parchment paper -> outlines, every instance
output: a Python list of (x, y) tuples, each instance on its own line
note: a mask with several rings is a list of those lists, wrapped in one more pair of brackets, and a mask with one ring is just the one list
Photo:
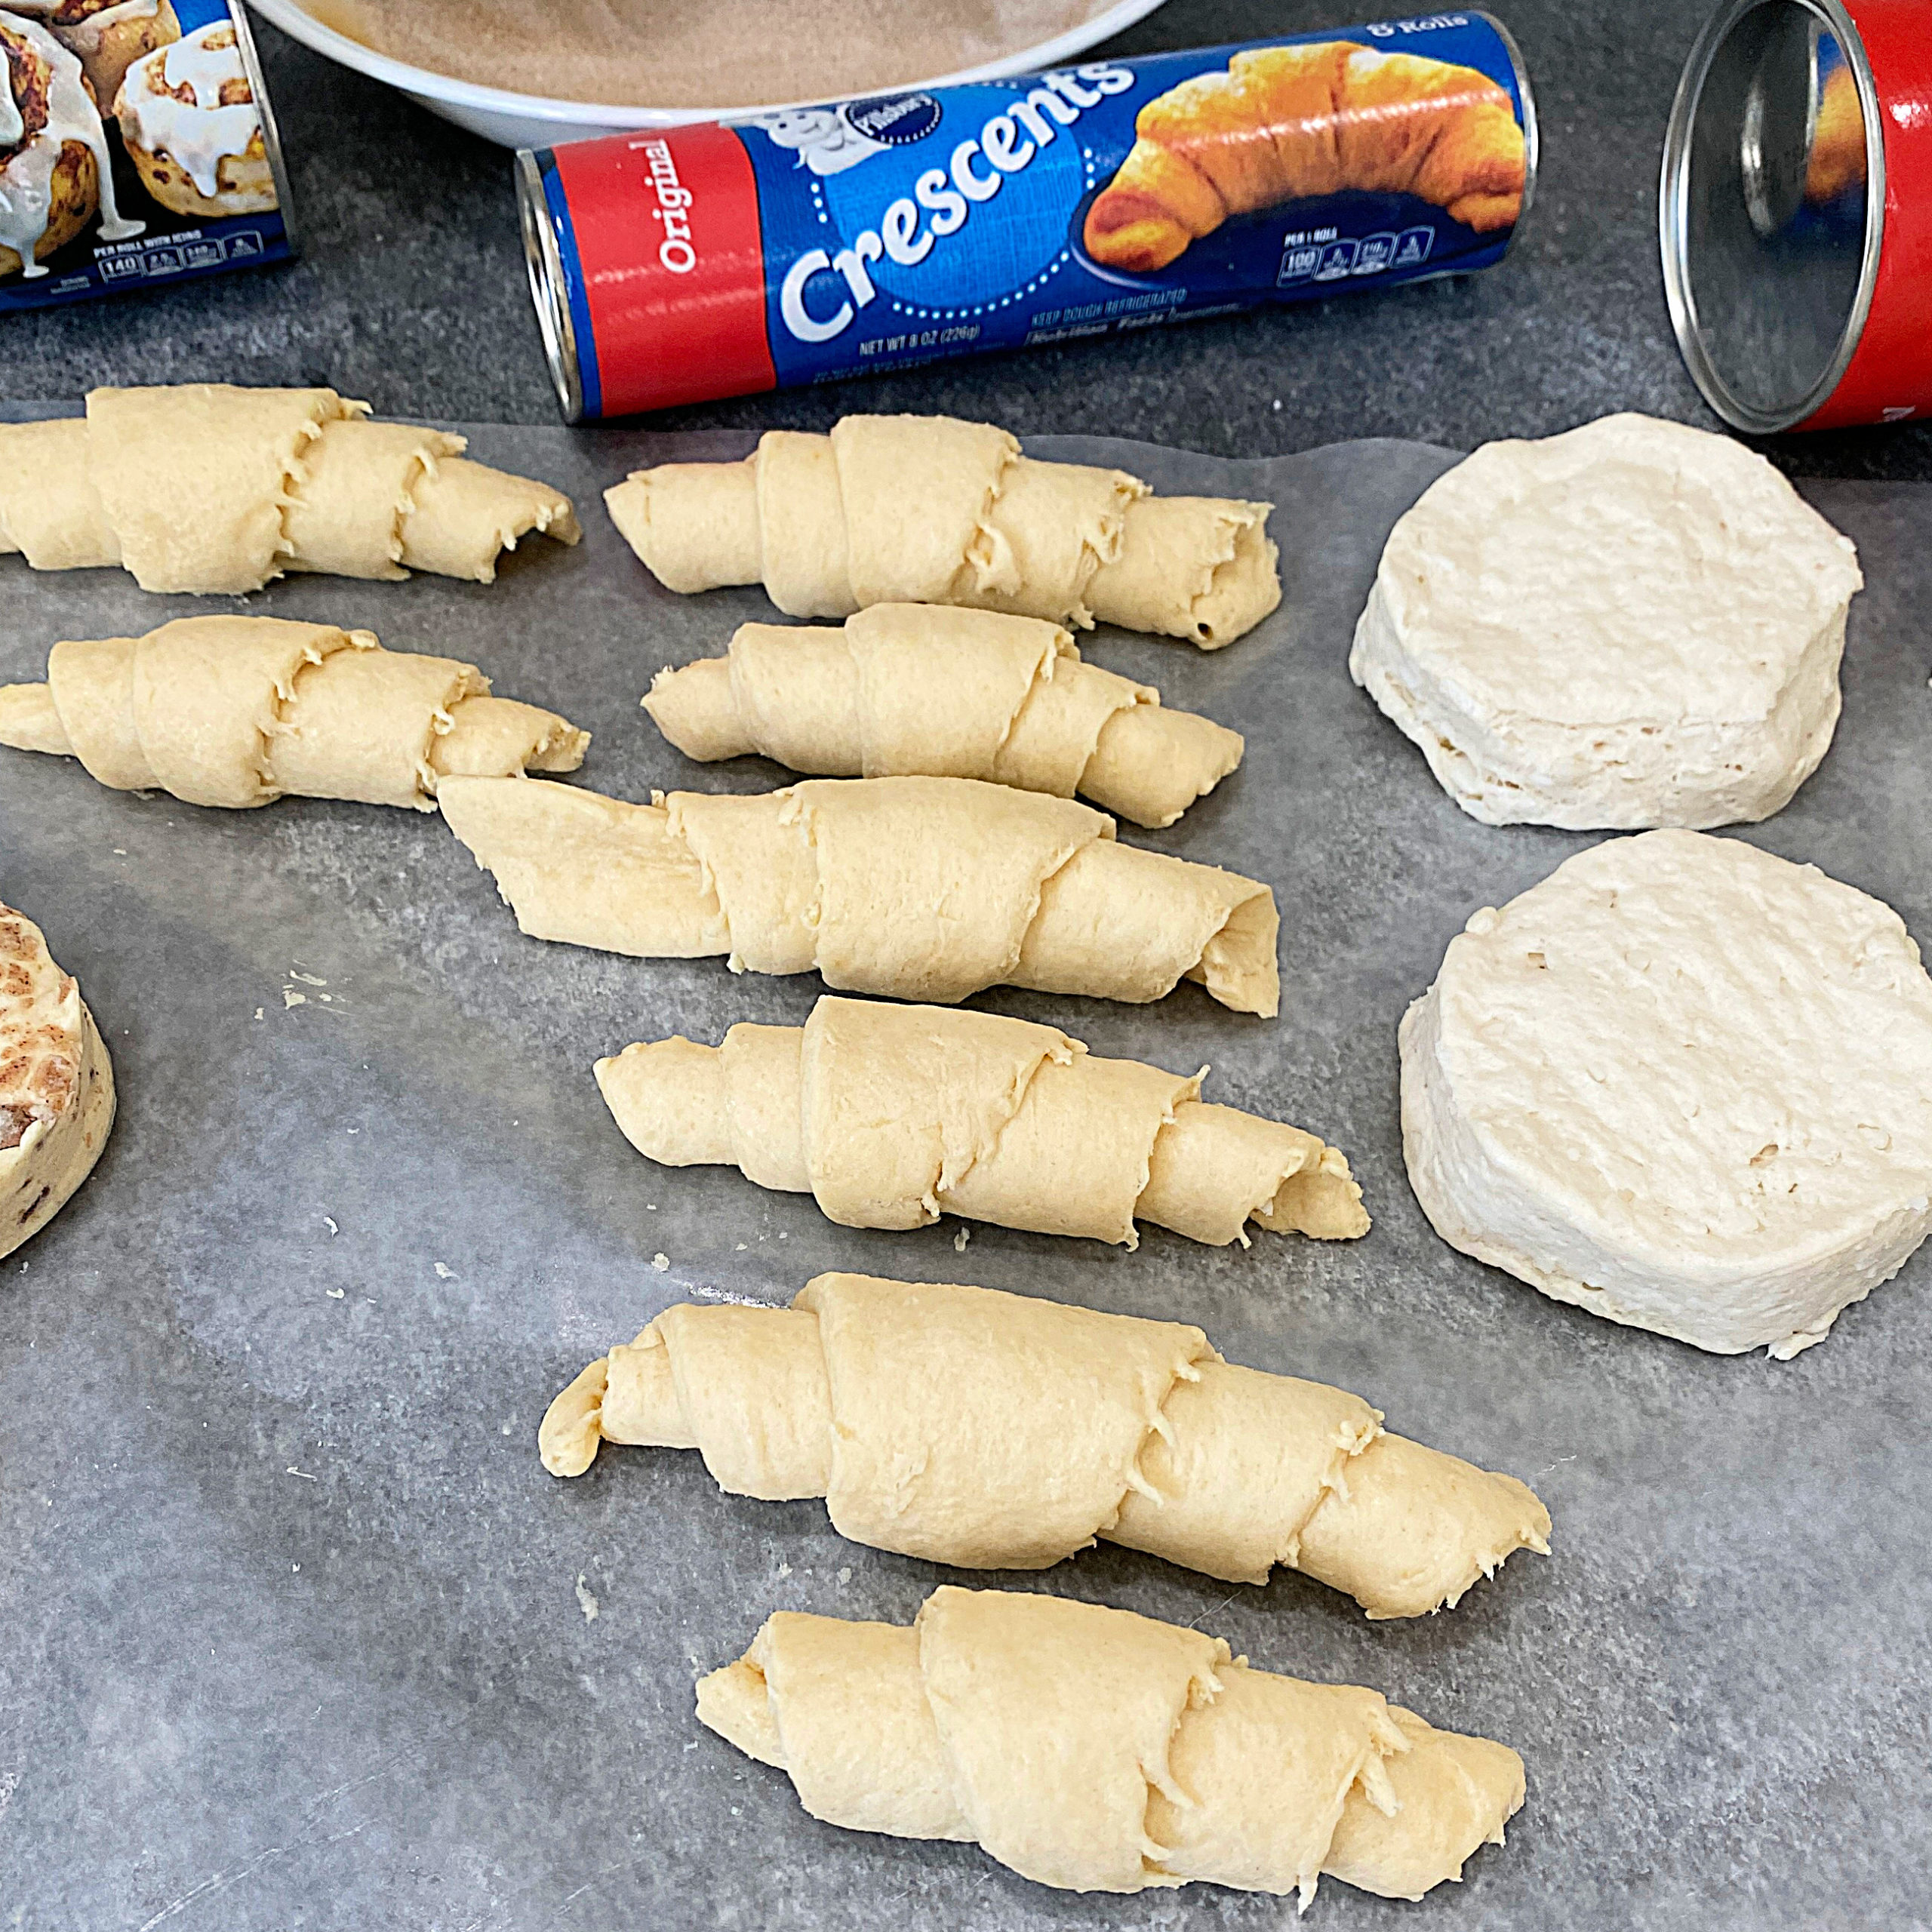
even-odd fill
[[(817, 981), (731, 977), (719, 961), (641, 963), (528, 941), (438, 819), (306, 801), (227, 814), (98, 789), (74, 764), (0, 752), (0, 897), (31, 912), (92, 1002), (116, 1058), (121, 1120), (95, 1177), (45, 1233), (0, 1267), (0, 1926), (39, 1928), (403, 1928), (1257, 1927), (1288, 1922), (1290, 1905), (1211, 1890), (1086, 1900), (1034, 1888), (969, 1848), (844, 1834), (806, 1818), (787, 1783), (695, 1724), (691, 1686), (780, 1607), (904, 1620), (943, 1572), (837, 1540), (820, 1506), (724, 1498), (692, 1455), (619, 1450), (568, 1485), (542, 1472), (534, 1431), (549, 1397), (589, 1358), (694, 1293), (780, 1300), (826, 1267), (982, 1282), (1203, 1325), (1230, 1358), (1361, 1391), (1402, 1432), (1533, 1480), (1555, 1515), (1555, 1558), (1519, 1557), (1451, 1616), (1371, 1626), (1342, 1597), (1294, 1577), (1232, 1589), (1114, 1548), (1017, 1584), (1114, 1602), (1219, 1632), (1266, 1666), (1377, 1687), (1441, 1724), (1507, 1739), (1527, 1758), (1531, 1795), (1509, 1843), (1419, 1908), (1324, 1885), (1315, 1920), (1335, 1928), (1921, 1925), (1932, 1890), (1927, 1700), (1932, 1396), (1924, 1254), (1795, 1363), (1715, 1358), (1564, 1308), (1443, 1247), (1413, 1203), (1398, 1152), (1395, 1026), (1469, 913), (1529, 886), (1587, 838), (1475, 825), (1346, 675), (1347, 639), (1389, 523), (1451, 457), (1420, 445), (1366, 442), (1251, 464), (1071, 438), (1035, 452), (1124, 465), (1161, 486), (1275, 498), (1288, 595), (1275, 620), (1221, 654), (1102, 633), (1091, 654), (1248, 734), (1245, 767), (1168, 834), (1128, 835), (1269, 879), (1283, 905), (1281, 1021), (1234, 1017), (1190, 986), (1149, 1010), (999, 993), (987, 1006), (1059, 1023), (1103, 1053), (1215, 1069), (1210, 1096), (1298, 1121), (1349, 1152), (1377, 1222), (1364, 1243), (1211, 1251), (1149, 1229), (1137, 1254), (981, 1228), (856, 1233), (721, 1170), (662, 1171), (635, 1156), (607, 1117), (589, 1063), (635, 1038), (805, 1016)], [(655, 669), (718, 650), (760, 594), (663, 595), (608, 527), (596, 491), (639, 460), (741, 453), (742, 438), (475, 429), (475, 453), (568, 487), (586, 513), (581, 551), (533, 543), (494, 587), (285, 582), (248, 608), (374, 626), (387, 643), (473, 657), (509, 694), (555, 706), (595, 733), (583, 780), (603, 790), (767, 789), (776, 767), (687, 765), (636, 707)], [(1928, 738), (1932, 491), (1856, 483), (1806, 486), (1863, 552), (1837, 745), (1789, 810), (1746, 836), (1874, 891), (1932, 934)], [(38, 577), (0, 559), (0, 678), (38, 677), (50, 639), (145, 629), (195, 602), (146, 598), (118, 573)]]

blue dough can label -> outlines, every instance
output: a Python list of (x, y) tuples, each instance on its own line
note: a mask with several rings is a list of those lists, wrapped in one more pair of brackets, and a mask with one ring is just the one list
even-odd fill
[(294, 254), (281, 152), (254, 45), (239, 0), (0, 0), (0, 311), (51, 306), (288, 259)]
[(906, 367), (945, 357), (1137, 329), (1270, 303), (1315, 299), (1492, 265), (1506, 251), (1534, 186), (1537, 128), (1528, 81), (1509, 35), (1487, 14), (1454, 12), (1238, 46), (1081, 64), (1033, 75), (786, 109), (518, 155), (518, 181), (533, 289), (561, 401), (573, 420)]

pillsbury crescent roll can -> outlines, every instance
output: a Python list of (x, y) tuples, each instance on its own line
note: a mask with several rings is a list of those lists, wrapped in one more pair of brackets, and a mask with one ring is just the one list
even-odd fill
[(1714, 409), (1736, 428), (1756, 434), (1921, 418), (1932, 411), (1932, 0), (1728, 0), (1704, 29), (1688, 63), (1669, 125), (1660, 189), (1662, 263), (1672, 319), (1688, 368)]
[(532, 291), (558, 398), (572, 421), (909, 367), (952, 356), (1140, 329), (1269, 303), (1317, 299), (1488, 266), (1503, 257), (1527, 208), (1535, 176), (1536, 122), (1529, 82), (1507, 32), (1484, 13), (1448, 13), (1239, 46), (1100, 61), (1013, 78), (903, 91), (519, 153), (517, 176)]

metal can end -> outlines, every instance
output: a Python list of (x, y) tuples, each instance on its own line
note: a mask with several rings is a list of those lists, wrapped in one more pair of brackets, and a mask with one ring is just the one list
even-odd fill
[(518, 149), (515, 158), (515, 180), (528, 281), (548, 366), (561, 412), (566, 423), (574, 426), (584, 420), (585, 401), (574, 323), (567, 295), (563, 262), (556, 233), (549, 214), (544, 187), (542, 155), (537, 151)]
[[(1885, 217), (1885, 155), (1878, 94), (1858, 27), (1841, 0), (1727, 0), (1701, 32), (1687, 62), (1669, 115), (1659, 186), (1660, 248), (1668, 309), (1687, 367), (1711, 408), (1728, 424), (1749, 434), (1774, 434), (1807, 422), (1832, 396), (1851, 364), (1866, 327), (1882, 253)], [(1844, 112), (1832, 132), (1852, 162), (1834, 189), (1825, 103), (1828, 84)]]

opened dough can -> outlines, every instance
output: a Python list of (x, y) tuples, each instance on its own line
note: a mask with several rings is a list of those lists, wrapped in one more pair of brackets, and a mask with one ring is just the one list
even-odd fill
[(275, 122), (243, 7), (225, 0), (6, 0), (0, 9), (0, 312), (50, 306), (289, 259), (294, 254), (288, 189)]
[(916, 89), (519, 153), (516, 168), (531, 289), (559, 401), (572, 421), (906, 368), (955, 356), (1138, 330), (1272, 303), (1325, 298), (1491, 266), (1506, 253), (1534, 189), (1537, 135), (1530, 83), (1509, 33), (1486, 14), (1450, 13), (1245, 45), (1102, 61), (974, 85)]
[(1737, 429), (1758, 434), (1922, 418), (1932, 408), (1932, 0), (1728, 0), (1704, 29), (1689, 60), (1669, 123), (1660, 194), (1662, 262), (1673, 323), (1690, 371), (1714, 409)]

